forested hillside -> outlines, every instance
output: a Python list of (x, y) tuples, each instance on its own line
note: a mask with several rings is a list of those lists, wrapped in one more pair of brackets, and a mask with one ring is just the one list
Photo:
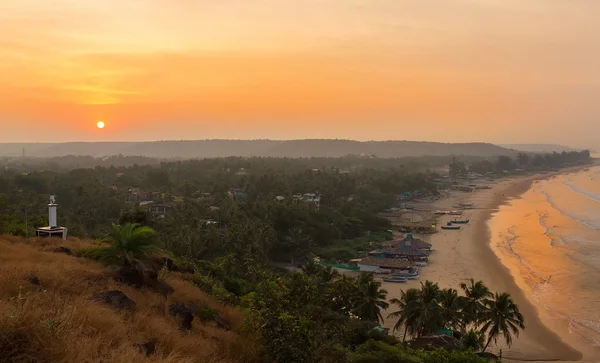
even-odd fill
[(121, 154), (159, 158), (209, 158), (234, 156), (249, 157), (340, 157), (350, 155), (373, 155), (379, 157), (398, 157), (431, 155), (436, 156), (458, 155), (487, 157), (501, 155), (514, 156), (517, 152), (494, 145), (485, 143), (447, 143), (404, 141), (373, 141), (363, 142), (348, 140), (290, 140), (286, 141), (268, 140), (214, 140), (135, 142), (94, 142), (48, 143), (0, 144), (0, 155), (11, 156), (21, 156), (24, 150), (26, 156), (49, 157), (72, 155), (109, 156)]

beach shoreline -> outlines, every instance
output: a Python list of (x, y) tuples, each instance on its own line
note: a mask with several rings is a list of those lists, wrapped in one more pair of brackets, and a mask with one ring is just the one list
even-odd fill
[[(441, 288), (451, 287), (459, 290), (459, 284), (471, 278), (483, 281), (494, 292), (509, 292), (525, 317), (526, 327), (510, 348), (503, 345), (501, 340), (489, 350), (497, 354), (501, 348), (505, 360), (526, 361), (579, 361), (588, 358), (581, 347), (575, 347), (562, 332), (551, 328), (546, 314), (527, 294), (523, 287), (518, 285), (513, 273), (503, 262), (492, 246), (493, 238), (490, 228), (490, 224), (500, 207), (508, 204), (512, 199), (519, 198), (530, 189), (534, 182), (551, 178), (556, 175), (576, 172), (588, 166), (578, 166), (549, 173), (505, 178), (491, 183), (492, 189), (477, 190), (473, 193), (451, 192), (448, 196), (428, 205), (432, 210), (449, 210), (458, 203), (474, 203), (476, 208), (464, 211), (464, 217), (471, 220), (470, 224), (457, 231), (441, 231), (432, 235), (420, 235), (416, 237), (432, 243), (434, 251), (431, 255), (429, 265), (422, 270), (420, 281), (431, 280), (439, 283)], [(401, 290), (421, 286), (419, 281), (410, 281), (404, 284), (383, 283), (391, 298), (399, 297)], [(444, 224), (453, 217), (441, 216), (438, 224)], [(394, 323), (391, 319), (386, 319), (384, 326), (392, 328)]]

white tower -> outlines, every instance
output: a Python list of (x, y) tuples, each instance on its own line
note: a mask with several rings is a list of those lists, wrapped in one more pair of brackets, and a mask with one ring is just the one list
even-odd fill
[(50, 196), (50, 201), (48, 205), (49, 212), (48, 219), (49, 225), (46, 227), (41, 227), (37, 229), (36, 234), (37, 237), (56, 237), (66, 239), (67, 235), (67, 228), (58, 226), (57, 221), (57, 206), (56, 199), (54, 195)]
[(54, 195), (53, 195), (51, 196), (50, 197), (50, 203), (48, 204), (49, 210), (49, 227), (51, 228), (55, 228), (58, 226), (57, 223), (57, 207), (56, 200)]

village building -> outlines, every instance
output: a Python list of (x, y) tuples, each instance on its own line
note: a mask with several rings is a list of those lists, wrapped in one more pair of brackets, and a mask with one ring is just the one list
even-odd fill
[(306, 203), (315, 205), (317, 209), (320, 207), (320, 203), (321, 199), (320, 195), (316, 193), (306, 193), (302, 194), (297, 194), (293, 195), (293, 199), (296, 201), (301, 201)]
[(159, 218), (164, 219), (172, 209), (173, 205), (169, 203), (156, 203), (152, 202), (147, 204), (146, 204), (148, 212), (153, 216), (156, 218)]

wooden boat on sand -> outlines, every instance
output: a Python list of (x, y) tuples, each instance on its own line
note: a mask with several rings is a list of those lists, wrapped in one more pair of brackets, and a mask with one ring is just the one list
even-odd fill
[(448, 222), (447, 225), (443, 226), (441, 226), (442, 229), (447, 230), (460, 230), (461, 228), (461, 226), (455, 226), (451, 223), (453, 222)]
[(390, 277), (383, 277), (383, 281), (385, 282), (398, 283), (406, 283), (408, 279), (399, 277), (392, 276)]

